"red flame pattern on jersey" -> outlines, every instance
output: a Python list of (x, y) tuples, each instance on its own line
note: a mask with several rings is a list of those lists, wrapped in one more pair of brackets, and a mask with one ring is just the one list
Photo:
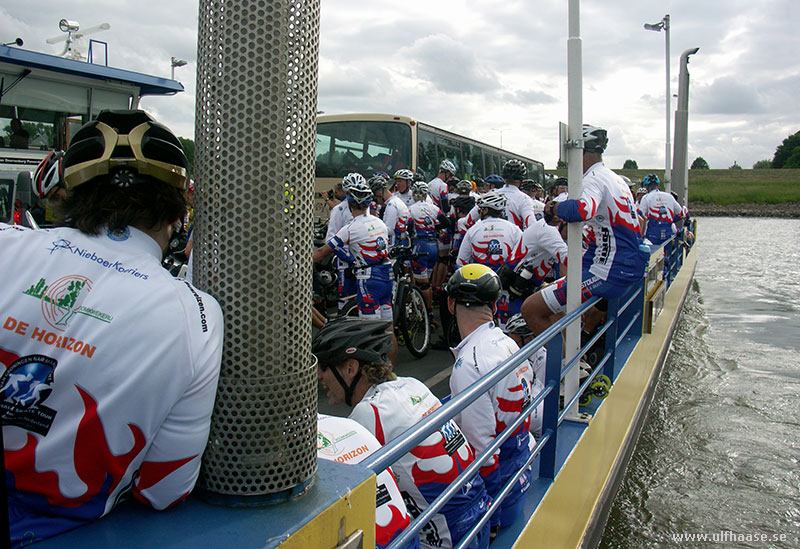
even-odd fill
[(50, 471), (40, 473), (36, 471), (35, 460), (36, 438), (29, 432), (25, 445), (20, 450), (5, 450), (6, 469), (14, 475), (16, 489), (44, 495), (50, 504), (63, 507), (76, 507), (90, 500), (99, 494), (109, 476), (112, 482), (107, 489), (108, 493), (112, 493), (119, 483), (130, 464), (145, 446), (145, 439), (141, 430), (135, 425), (127, 424), (134, 439), (133, 447), (126, 453), (118, 456), (113, 454), (109, 448), (103, 427), (97, 413), (97, 403), (88, 393), (76, 385), (85, 407), (85, 412), (80, 422), (76, 435), (73, 453), (73, 461), (77, 475), (87, 486), (85, 494), (76, 498), (70, 498), (61, 494), (57, 473)]
[(388, 524), (384, 525), (376, 525), (376, 545), (380, 547), (388, 546), (391, 541), (403, 530), (410, 524), (410, 516), (405, 514), (392, 504), (388, 506), (391, 512), (391, 518)]

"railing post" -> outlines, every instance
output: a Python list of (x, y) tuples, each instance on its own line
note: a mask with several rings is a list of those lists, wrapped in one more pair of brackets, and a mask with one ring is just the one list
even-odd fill
[(607, 376), (613, 383), (616, 373), (616, 342), (620, 320), (619, 315), (620, 298), (606, 300), (608, 301), (606, 320), (613, 319), (613, 323), (609, 327), (605, 334), (605, 346), (604, 355), (611, 351), (611, 356), (604, 366), (603, 370), (603, 374)]
[(541, 453), (539, 477), (554, 479), (555, 473), (556, 449), (558, 424), (561, 378), (562, 351), (563, 343), (562, 336), (559, 332), (548, 342), (545, 380), (547, 385), (554, 383), (554, 389), (545, 398), (544, 402), (543, 433), (549, 431), (551, 435)]

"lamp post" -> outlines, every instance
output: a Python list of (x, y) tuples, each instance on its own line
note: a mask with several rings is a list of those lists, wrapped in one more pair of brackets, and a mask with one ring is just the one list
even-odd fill
[(498, 131), (500, 135), (500, 147), (502, 150), (503, 146), (503, 132), (507, 129), (505, 128), (490, 128), (494, 131)]
[(644, 24), (644, 29), (659, 32), (663, 29), (665, 31), (666, 45), (666, 111), (666, 137), (664, 182), (666, 192), (671, 192), (671, 150), (670, 135), (671, 101), (670, 78), (670, 15), (666, 14), (661, 21), (655, 24)]
[(178, 67), (184, 66), (188, 63), (187, 62), (186, 60), (179, 59), (173, 56), (171, 58), (171, 79), (174, 80), (175, 76), (175, 68)]

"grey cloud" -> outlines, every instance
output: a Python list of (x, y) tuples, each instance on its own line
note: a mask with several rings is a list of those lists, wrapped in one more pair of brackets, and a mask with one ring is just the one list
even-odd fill
[(757, 90), (753, 87), (740, 81), (734, 77), (724, 77), (716, 80), (711, 84), (706, 86), (700, 86), (693, 91), (695, 110), (698, 114), (726, 114), (726, 115), (759, 113), (764, 111), (764, 106)]
[(494, 71), (483, 65), (474, 53), (472, 48), (462, 44), (445, 35), (431, 35), (416, 41), (409, 47), (401, 51), (402, 57), (412, 60), (411, 69), (415, 77), (430, 82), (433, 87), (443, 92), (458, 93), (485, 92), (499, 87)]
[(502, 93), (502, 100), (521, 105), (533, 105), (557, 103), (558, 99), (546, 93), (534, 90), (520, 90), (516, 91)]

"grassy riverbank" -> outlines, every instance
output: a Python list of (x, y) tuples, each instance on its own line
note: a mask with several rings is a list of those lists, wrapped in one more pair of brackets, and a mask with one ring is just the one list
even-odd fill
[[(756, 170), (748, 169), (736, 170), (723, 169), (719, 170), (689, 170), (689, 199), (690, 205), (711, 215), (724, 215), (728, 209), (732, 215), (741, 215), (745, 212), (755, 209), (764, 211), (760, 215), (770, 215), (771, 212), (783, 216), (800, 216), (800, 169), (764, 169)], [(618, 174), (626, 176), (636, 183), (649, 173), (655, 173), (663, 178), (663, 168), (658, 170), (613, 170)], [(566, 170), (556, 170), (557, 175), (566, 177)]]

